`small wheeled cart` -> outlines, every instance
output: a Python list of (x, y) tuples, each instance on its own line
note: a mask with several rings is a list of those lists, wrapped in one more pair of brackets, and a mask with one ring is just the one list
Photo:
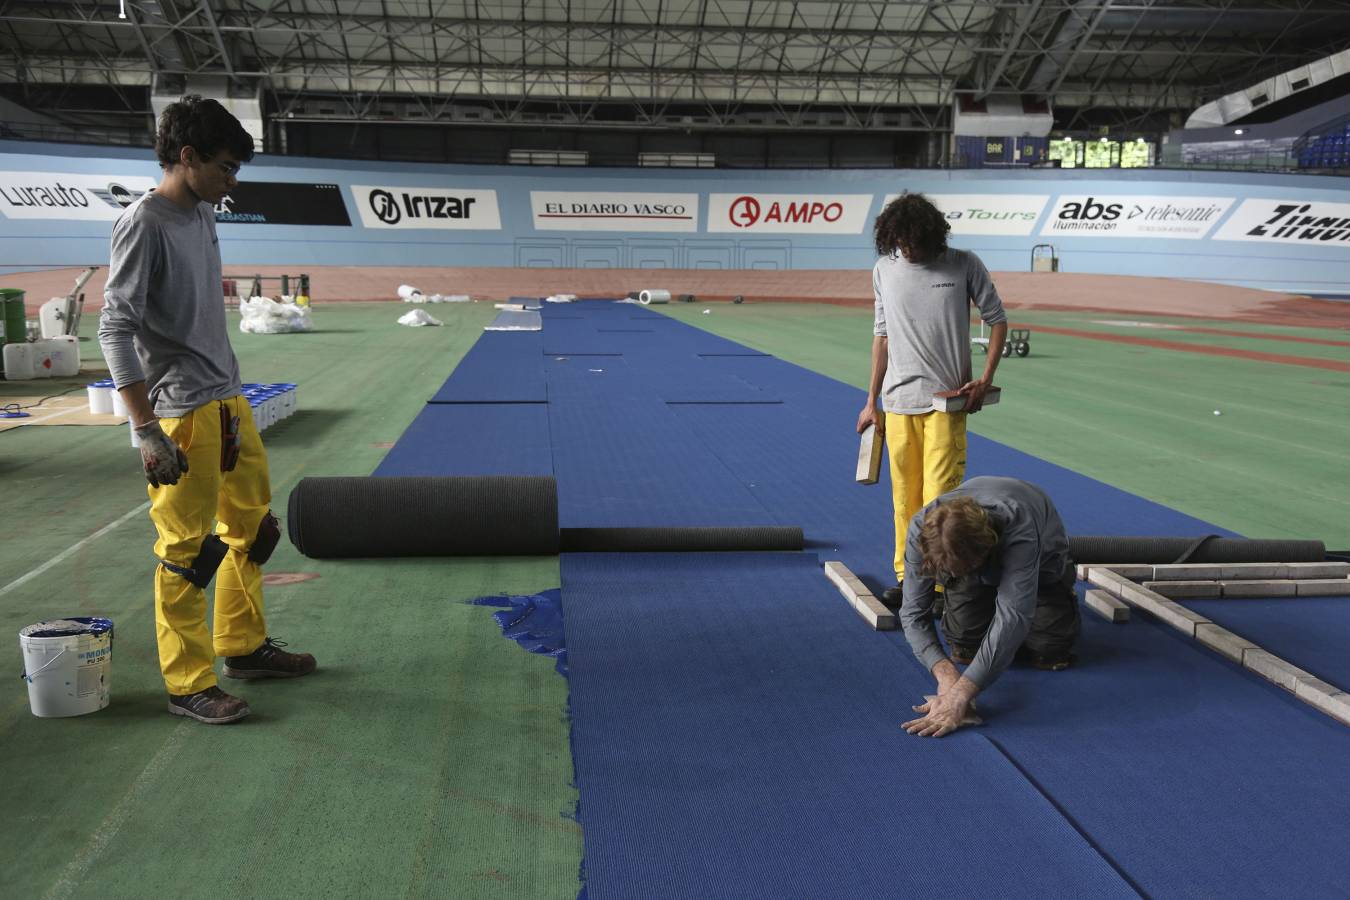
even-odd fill
[[(1014, 355), (1025, 358), (1029, 355), (1031, 330), (1024, 328), (1010, 329), (1002, 350), (1002, 356), (1007, 357)], [(987, 334), (987, 327), (982, 321), (979, 335), (971, 338), (972, 344), (979, 347), (987, 355), (989, 348), (989, 338)]]

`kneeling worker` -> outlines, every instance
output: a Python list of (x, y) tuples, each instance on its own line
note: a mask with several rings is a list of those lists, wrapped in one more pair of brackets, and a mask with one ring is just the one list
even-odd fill
[[(914, 653), (937, 680), (937, 697), (914, 710), (924, 715), (903, 725), (910, 734), (940, 737), (960, 727), (970, 712), (975, 695), (991, 684), (1016, 657), (1043, 669), (1060, 670), (1073, 663), (1072, 648), (1080, 629), (1074, 570), (1063, 523), (1050, 498), (1037, 486), (1011, 477), (976, 477), (939, 497), (912, 517), (906, 536), (904, 585), (900, 620)], [(937, 580), (945, 584), (945, 607), (940, 621), (952, 656), (944, 653), (932, 620)], [(969, 666), (963, 676), (953, 662)]]

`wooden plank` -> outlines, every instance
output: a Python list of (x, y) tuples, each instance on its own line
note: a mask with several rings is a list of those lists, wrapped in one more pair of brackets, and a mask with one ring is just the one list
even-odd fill
[(1131, 602), (1190, 637), (1194, 638), (1196, 634), (1196, 628), (1203, 624), (1212, 624), (1207, 618), (1190, 610), (1183, 606), (1170, 600), (1162, 599), (1146, 604), (1137, 602), (1127, 597), (1127, 602)]
[(855, 479), (858, 483), (869, 485), (879, 482), (882, 459), (884, 454), (884, 437), (878, 431), (875, 425), (869, 425), (861, 434)]
[(1289, 563), (1285, 564), (1288, 571), (1284, 577), (1299, 579), (1350, 578), (1350, 562), (1315, 562)]
[(1222, 590), (1221, 583), (1217, 581), (1144, 581), (1141, 586), (1169, 599), (1190, 598), (1217, 598), (1222, 596)]
[(1223, 580), (1222, 585), (1222, 596), (1226, 598), (1256, 598), (1289, 597), (1295, 596), (1296, 592), (1295, 582), (1287, 580)]
[(1195, 638), (1202, 644), (1218, 652), (1236, 663), (1242, 664), (1246, 652), (1263, 649), (1247, 639), (1213, 623), (1202, 623), (1195, 626)]
[(1119, 599), (1124, 599), (1123, 591), (1133, 583), (1127, 578), (1106, 567), (1093, 565), (1088, 567), (1086, 580), (1091, 584), (1106, 591), (1113, 596)]
[(829, 561), (824, 564), (825, 573), (859, 614), (877, 630), (894, 630), (897, 626), (897, 618), (866, 587), (841, 561)]
[(1218, 564), (1169, 564), (1153, 566), (1150, 580), (1160, 581), (1220, 580), (1223, 566)]
[(1350, 726), (1350, 694), (1336, 686), (1316, 678), (1296, 682), (1295, 693), (1298, 698), (1342, 723)]
[(1124, 623), (1129, 621), (1130, 609), (1128, 605), (1112, 596), (1107, 592), (1099, 589), (1093, 589), (1086, 592), (1084, 599), (1085, 606), (1108, 621), (1114, 623)]
[(1265, 650), (1258, 649), (1245, 651), (1242, 662), (1243, 666), (1279, 686), (1291, 692), (1296, 692), (1299, 681), (1316, 680), (1314, 676)]
[(1076, 576), (1078, 581), (1087, 581), (1089, 568), (1095, 567), (1107, 569), (1127, 579), (1137, 580), (1151, 577), (1153, 566), (1149, 565), (1125, 564), (1077, 564), (1076, 569)]
[(1289, 578), (1287, 564), (1277, 563), (1231, 563), (1222, 565), (1219, 579), (1224, 581), (1235, 580), (1269, 580), (1284, 579)]
[(1344, 578), (1316, 578), (1314, 579), (1302, 579), (1290, 582), (1296, 586), (1296, 596), (1350, 596), (1350, 579)]

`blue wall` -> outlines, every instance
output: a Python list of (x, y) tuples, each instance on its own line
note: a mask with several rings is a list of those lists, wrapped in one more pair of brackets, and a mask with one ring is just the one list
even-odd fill
[[(260, 157), (243, 170), (244, 181), (338, 185), (352, 224), (344, 227), (221, 223), (222, 257), (232, 265), (495, 266), (533, 265), (704, 268), (868, 268), (872, 265), (871, 226), (887, 195), (910, 189), (948, 198), (944, 208), (954, 220), (952, 244), (977, 251), (993, 270), (1026, 271), (1033, 244), (1054, 244), (1064, 272), (1167, 276), (1311, 293), (1350, 294), (1350, 182), (1336, 177), (1152, 170), (1037, 170), (1033, 171), (921, 170), (704, 171), (451, 166)], [(396, 195), (410, 188), (494, 191), (501, 227), (460, 229), (388, 228), (363, 224), (363, 201), (352, 188), (361, 185), (386, 188)], [(9, 218), (0, 198), (0, 269), (106, 263), (111, 220)], [(683, 225), (687, 232), (634, 231), (621, 220), (568, 220), (561, 231), (544, 229), (532, 214), (531, 192), (624, 193), (631, 199), (673, 194), (696, 198), (697, 214)], [(149, 151), (0, 141), (0, 185), (15, 185), (18, 172), (156, 179), (159, 173)], [(849, 198), (832, 224), (791, 223), (766, 231), (770, 195), (780, 195), (784, 203), (809, 198), (825, 209), (834, 198)], [(758, 197), (762, 217), (742, 227), (728, 227), (727, 210), (713, 207), (716, 195)], [(1082, 231), (1054, 232), (1058, 221), (1077, 213)], [(1273, 226), (1262, 226), (1283, 203), (1285, 216)], [(1176, 227), (1193, 239), (1159, 233), (1158, 228)], [(489, 205), (480, 198), (475, 214)]]

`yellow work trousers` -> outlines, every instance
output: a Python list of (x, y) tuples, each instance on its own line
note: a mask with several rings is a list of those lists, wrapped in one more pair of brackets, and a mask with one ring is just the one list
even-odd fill
[[(229, 549), (215, 576), (214, 629), (207, 630), (205, 591), (161, 565), (155, 570), (156, 631), (162, 674), (170, 695), (187, 695), (215, 686), (214, 657), (246, 655), (261, 645), (267, 636), (262, 606), (262, 574), (259, 566), (246, 557), (271, 500), (267, 458), (246, 398), (239, 397), (209, 402), (183, 417), (160, 419), (163, 431), (185, 451), (190, 471), (175, 484), (148, 488), (151, 505), (150, 516), (157, 530), (156, 557), (178, 567), (191, 568), (206, 537), (214, 530)], [(221, 472), (222, 431), (219, 413), (222, 406), (239, 419), (240, 453), (233, 471)]]
[(915, 415), (886, 413), (885, 432), (893, 494), (896, 544), (894, 566), (898, 581), (904, 578), (904, 555), (907, 529), (911, 518), (923, 507), (939, 496), (957, 487), (963, 481), (966, 462), (966, 413), (931, 412)]

